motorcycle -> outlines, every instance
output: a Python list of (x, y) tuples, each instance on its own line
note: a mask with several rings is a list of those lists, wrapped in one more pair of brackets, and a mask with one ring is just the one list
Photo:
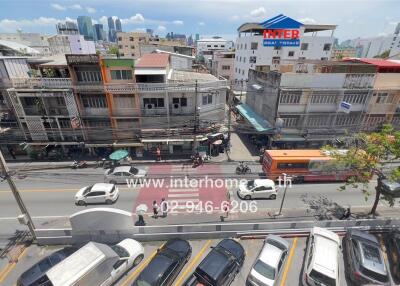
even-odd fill
[(74, 169), (86, 168), (87, 166), (87, 162), (83, 160), (80, 161), (74, 160), (72, 164), (71, 163), (71, 168)]
[(240, 175), (241, 174), (250, 174), (251, 172), (251, 170), (246, 163), (245, 165), (243, 162), (239, 162), (241, 163), (236, 167), (236, 174)]

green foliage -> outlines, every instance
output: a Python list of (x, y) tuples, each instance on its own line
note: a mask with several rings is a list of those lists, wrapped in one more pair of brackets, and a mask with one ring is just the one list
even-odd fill
[(118, 56), (119, 56), (119, 50), (117, 46), (111, 46), (108, 51), (108, 54), (114, 54)]
[[(339, 189), (341, 191), (351, 188), (361, 190), (367, 200), (371, 193), (370, 184), (370, 180), (373, 175), (378, 176), (378, 180), (385, 178), (393, 180), (400, 180), (400, 167), (396, 167), (388, 168), (393, 161), (397, 161), (400, 157), (400, 132), (394, 130), (391, 125), (384, 125), (380, 131), (368, 134), (364, 133), (354, 134), (346, 144), (346, 151), (344, 151), (332, 146), (327, 146), (323, 148), (326, 151), (335, 159), (334, 164), (341, 166), (346, 166), (352, 170), (353, 174)], [(376, 196), (372, 213), (374, 213), (379, 199), (383, 199), (389, 202), (390, 206), (394, 204), (394, 199), (387, 196)], [(375, 192), (380, 192), (380, 183), (375, 188)]]
[(389, 57), (390, 51), (391, 50), (387, 50), (382, 53), (382, 54), (374, 56), (374, 58), (380, 58), (385, 59)]

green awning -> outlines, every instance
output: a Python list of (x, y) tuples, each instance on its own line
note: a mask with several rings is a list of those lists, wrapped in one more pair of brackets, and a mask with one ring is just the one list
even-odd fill
[(261, 132), (269, 131), (273, 129), (269, 123), (255, 112), (253, 110), (251, 107), (244, 103), (243, 104), (237, 105), (236, 108), (239, 112), (256, 130), (256, 131)]
[(115, 151), (111, 154), (109, 156), (110, 159), (116, 161), (122, 160), (122, 159), (126, 158), (129, 154), (127, 150), (118, 150), (116, 151)]

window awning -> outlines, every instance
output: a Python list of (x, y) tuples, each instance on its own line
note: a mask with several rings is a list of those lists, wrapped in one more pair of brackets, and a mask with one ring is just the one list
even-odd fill
[(251, 107), (244, 103), (242, 104), (236, 106), (236, 107), (239, 112), (256, 130), (256, 131), (261, 132), (269, 131), (273, 129), (267, 121), (256, 113)]

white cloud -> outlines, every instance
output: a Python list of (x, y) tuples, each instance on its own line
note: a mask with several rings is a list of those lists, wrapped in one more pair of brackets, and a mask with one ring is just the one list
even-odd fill
[(302, 18), (298, 20), (300, 22), (306, 24), (314, 24), (318, 22), (316, 20), (312, 18), (306, 17), (307, 18)]
[(75, 4), (68, 7), (71, 9), (78, 10), (82, 10), (83, 9), (81, 5), (77, 4)]
[(157, 27), (157, 31), (159, 32), (163, 32), (166, 31), (166, 27), (162, 25), (160, 25)]
[(108, 22), (107, 21), (107, 17), (105, 16), (101, 16), (103, 17), (100, 17), (98, 21), (100, 22), (98, 23), (104, 24), (102, 25), (107, 26)]
[(50, 5), (52, 6), (51, 7), (56, 10), (62, 11), (66, 10), (66, 7), (59, 4), (54, 3)]
[(121, 19), (121, 22), (124, 24), (133, 24), (144, 23), (145, 21), (145, 19), (142, 14), (138, 13), (134, 15), (129, 18), (125, 19)]
[(202, 22), (198, 22), (198, 25), (201, 26), (205, 26), (205, 23), (201, 21)]
[(255, 17), (262, 17), (266, 16), (266, 11), (264, 7), (260, 7), (256, 9), (255, 9), (250, 12), (250, 16)]
[(92, 7), (86, 7), (87, 12), (90, 13), (96, 13), (96, 9)]
[(14, 32), (18, 29), (26, 30), (30, 30), (33, 28), (31, 27), (37, 28), (54, 27), (58, 23), (64, 21), (69, 20), (69, 18), (62, 19), (58, 19), (50, 17), (38, 17), (40, 18), (30, 19), (14, 20), (8, 19), (4, 19), (0, 20), (0, 31), (5, 32)]
[(377, 35), (380, 37), (385, 37), (389, 35), (389, 34), (385, 32), (381, 32)]
[(185, 23), (181, 20), (176, 20), (172, 22), (174, 23), (172, 24), (178, 25), (182, 25)]
[(237, 15), (234, 15), (229, 18), (233, 21), (236, 21), (240, 19), (241, 18)]

